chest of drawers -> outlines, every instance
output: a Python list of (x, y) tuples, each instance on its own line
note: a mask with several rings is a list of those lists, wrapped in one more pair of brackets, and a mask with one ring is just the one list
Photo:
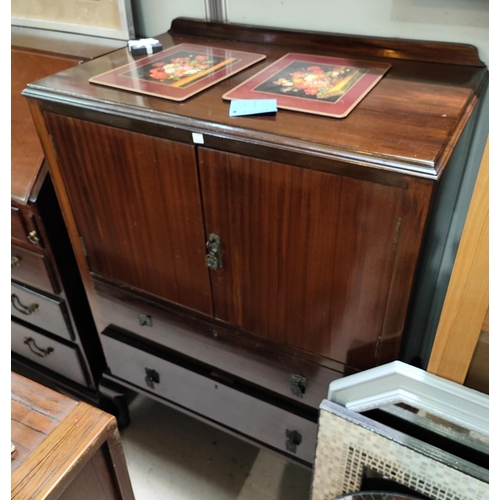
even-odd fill
[(29, 81), (62, 71), (122, 46), (122, 42), (106, 41), (87, 43), (88, 37), (65, 35), (24, 28), (12, 28), (11, 70), (11, 98), (12, 108), (11, 139), (11, 331), (12, 365), (13, 369), (56, 389), (80, 397), (99, 406), (101, 399), (98, 384), (105, 366), (105, 359), (77, 265), (35, 127), (26, 100), (21, 93)]
[[(472, 47), (272, 30), (177, 19), (168, 33), (159, 37), (164, 47), (190, 43), (264, 54), (267, 59), (181, 103), (89, 83), (88, 79), (134, 60), (125, 49), (31, 84), (23, 93), (28, 99), (49, 164), (107, 361), (104, 379), (121, 383), (308, 464), (312, 463), (319, 403), (334, 378), (397, 359), (408, 316), (408, 306), (435, 199), (439, 199), (444, 173), (460, 176), (465, 163), (453, 154), (469, 140), (467, 130), (487, 81), (487, 71)], [(288, 52), (301, 52), (390, 62), (391, 70), (345, 119), (337, 119), (280, 109), (276, 115), (230, 118), (224, 94)]]

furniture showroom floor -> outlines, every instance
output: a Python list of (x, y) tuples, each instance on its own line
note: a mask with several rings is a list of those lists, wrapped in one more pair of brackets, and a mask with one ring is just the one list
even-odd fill
[(221, 500), (308, 500), (313, 472), (293, 463), (279, 455), (259, 448), (143, 396), (139, 394), (130, 405), (131, 424), (120, 432), (136, 500), (182, 500), (186, 499)]

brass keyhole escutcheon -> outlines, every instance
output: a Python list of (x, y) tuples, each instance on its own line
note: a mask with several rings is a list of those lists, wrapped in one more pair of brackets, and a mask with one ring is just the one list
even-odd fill
[(215, 270), (222, 268), (222, 262), (221, 253), (220, 249), (221, 243), (220, 237), (213, 233), (209, 235), (209, 236), (206, 246), (209, 252), (206, 256), (206, 264), (210, 269)]

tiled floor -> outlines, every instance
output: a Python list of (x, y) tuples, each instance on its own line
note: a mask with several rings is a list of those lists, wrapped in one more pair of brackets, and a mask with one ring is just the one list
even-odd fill
[(183, 500), (188, 499), (221, 500), (308, 500), (313, 472), (287, 460), (280, 455), (261, 449), (143, 396), (137, 396), (130, 404), (131, 424), (120, 432), (136, 500)]

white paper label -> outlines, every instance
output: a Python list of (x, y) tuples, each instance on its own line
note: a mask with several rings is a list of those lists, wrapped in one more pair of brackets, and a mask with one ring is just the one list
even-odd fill
[(192, 135), (193, 143), (198, 144), (204, 144), (204, 139), (203, 134), (199, 133), (192, 133)]

